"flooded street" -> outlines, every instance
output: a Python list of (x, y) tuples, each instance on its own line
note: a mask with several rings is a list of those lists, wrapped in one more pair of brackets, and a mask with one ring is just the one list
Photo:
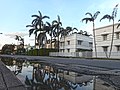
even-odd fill
[(29, 90), (119, 90), (120, 88), (119, 83), (120, 81), (119, 76), (115, 75), (109, 75), (105, 74), (97, 75), (90, 75), (82, 73), (75, 72), (64, 68), (64, 69), (57, 67), (53, 65), (52, 66), (49, 64), (41, 62), (35, 61), (19, 60), (3, 58), (1, 59), (4, 63), (19, 79), (26, 87)]

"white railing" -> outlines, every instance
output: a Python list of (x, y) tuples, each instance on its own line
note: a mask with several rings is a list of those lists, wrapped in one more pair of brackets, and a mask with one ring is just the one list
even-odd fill
[(49, 56), (56, 56), (69, 57), (80, 57), (91, 58), (92, 56), (92, 52), (85, 51), (87, 52), (51, 52), (50, 51)]
[[(109, 52), (105, 53), (106, 52), (97, 52), (97, 57), (100, 58), (105, 58), (109, 57)], [(111, 54), (110, 58), (115, 58), (120, 59), (120, 52), (111, 52)], [(95, 52), (93, 52), (93, 57), (95, 57)]]

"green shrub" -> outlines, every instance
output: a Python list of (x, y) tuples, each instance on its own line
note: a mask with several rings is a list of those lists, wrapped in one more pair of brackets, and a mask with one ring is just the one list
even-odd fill
[(27, 52), (27, 55), (34, 56), (49, 56), (49, 52), (57, 52), (57, 49), (50, 49), (43, 48), (39, 49), (32, 49)]

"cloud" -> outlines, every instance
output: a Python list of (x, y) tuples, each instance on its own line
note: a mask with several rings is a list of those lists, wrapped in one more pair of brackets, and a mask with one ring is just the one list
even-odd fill
[(15, 38), (16, 35), (23, 37), (29, 35), (27, 33), (19, 32), (12, 32), (14, 33), (9, 33), (5, 34), (5, 36), (9, 36), (11, 38)]

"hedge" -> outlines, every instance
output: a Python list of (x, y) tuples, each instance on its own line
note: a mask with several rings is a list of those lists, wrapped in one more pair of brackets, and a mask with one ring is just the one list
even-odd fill
[(49, 56), (49, 52), (57, 52), (57, 49), (49, 49), (44, 48), (40, 49), (32, 49), (26, 52), (27, 55), (34, 56)]

